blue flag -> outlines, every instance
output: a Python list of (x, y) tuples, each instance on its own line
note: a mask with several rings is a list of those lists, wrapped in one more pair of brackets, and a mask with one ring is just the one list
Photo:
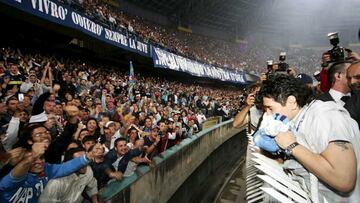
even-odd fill
[(130, 62), (130, 66), (129, 77), (129, 83), (128, 96), (130, 101), (132, 102), (134, 99), (133, 90), (135, 83), (135, 78), (133, 65), (131, 60)]

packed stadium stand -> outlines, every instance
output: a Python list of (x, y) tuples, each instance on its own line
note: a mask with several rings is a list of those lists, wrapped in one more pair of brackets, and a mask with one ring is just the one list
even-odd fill
[[(0, 43), (0, 202), (222, 202), (356, 202), (360, 197), (357, 193), (360, 189), (359, 144), (359, 92), (358, 39), (352, 35), (354, 22), (346, 19), (356, 18), (356, 14), (335, 18), (313, 19), (311, 13), (321, 8), (315, 7), (302, 13), (310, 5), (307, 0), (295, 7), (292, 3), (277, 0), (266, 2), (259, 0), (105, 0), (0, 0), (0, 21), (3, 27)], [(360, 4), (350, 0), (352, 6), (340, 4), (344, 10), (360, 8)], [(298, 173), (306, 175), (299, 182)], [(330, 45), (324, 33), (329, 33)], [(317, 129), (325, 125), (326, 130)]]

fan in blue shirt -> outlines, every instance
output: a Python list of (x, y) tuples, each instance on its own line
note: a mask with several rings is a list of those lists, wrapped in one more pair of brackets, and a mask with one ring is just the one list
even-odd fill
[(61, 164), (46, 164), (43, 155), (47, 146), (47, 142), (39, 142), (32, 145), (32, 151), (26, 154), (23, 159), (19, 162), (9, 174), (0, 180), (0, 202), (13, 202), (11, 203), (23, 202), (36, 203), (41, 193), (49, 180), (69, 175), (87, 165), (94, 157), (94, 155), (97, 150), (101, 150), (101, 145), (97, 144), (90, 152), (85, 155)]

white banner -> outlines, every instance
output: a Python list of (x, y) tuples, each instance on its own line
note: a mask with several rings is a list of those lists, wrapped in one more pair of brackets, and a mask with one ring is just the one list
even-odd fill
[(223, 81), (229, 81), (241, 83), (245, 83), (244, 74), (243, 72), (239, 73), (235, 72), (236, 71), (227, 70), (210, 65), (197, 62), (189, 59), (169, 52), (162, 49), (153, 47), (152, 55), (155, 67), (166, 68), (173, 70), (178, 71), (186, 72), (192, 75), (202, 77), (207, 77), (215, 79), (219, 79)]

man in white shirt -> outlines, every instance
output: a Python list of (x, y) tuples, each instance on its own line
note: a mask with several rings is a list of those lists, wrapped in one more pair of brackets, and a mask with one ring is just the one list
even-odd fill
[(288, 117), (290, 121), (290, 127), (291, 131), (280, 133), (275, 137), (277, 143), (285, 152), (291, 158), (285, 161), (284, 168), (291, 170), (293, 175), (301, 181), (311, 196), (313, 202), (358, 202), (360, 198), (360, 143), (359, 130), (356, 123), (342, 106), (338, 105), (331, 101), (325, 102), (317, 100), (312, 100), (312, 91), (288, 75), (278, 75), (262, 83), (263, 85), (258, 94), (263, 101), (264, 108), (268, 114), (278, 113)]
[(200, 125), (202, 125), (203, 122), (207, 120), (205, 115), (204, 114), (201, 109), (197, 111), (199, 112), (196, 114), (197, 120)]
[[(98, 202), (98, 196), (97, 181), (93, 176), (93, 172), (90, 166), (86, 166), (77, 171), (77, 172), (65, 177), (50, 180), (46, 186), (39, 199), (39, 203), (53, 203), (57, 202), (66, 203), (81, 203), (84, 199), (81, 193), (85, 190), (86, 194), (90, 197), (93, 203)], [(67, 161), (77, 157), (83, 156), (85, 153), (85, 149), (81, 148), (73, 148), (66, 152), (65, 157), (65, 161)]]

